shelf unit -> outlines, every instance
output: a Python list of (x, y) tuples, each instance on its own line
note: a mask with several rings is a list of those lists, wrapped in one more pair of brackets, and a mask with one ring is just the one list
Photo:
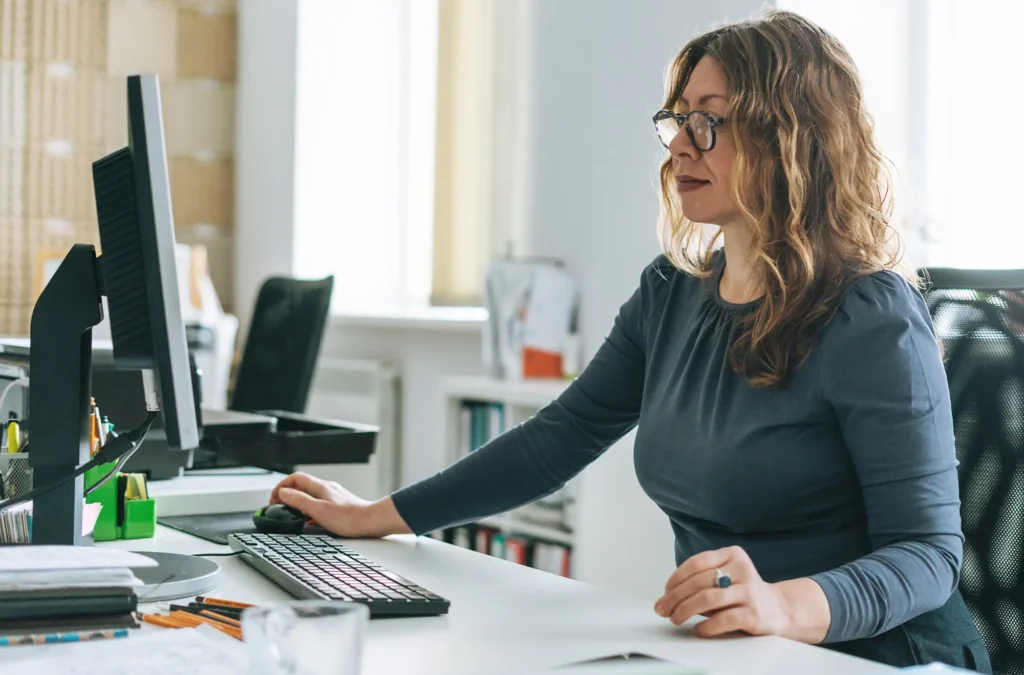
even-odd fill
[[(511, 428), (527, 420), (559, 396), (570, 385), (572, 381), (555, 379), (506, 381), (488, 377), (459, 376), (442, 379), (439, 388), (445, 404), (444, 446), (448, 463), (456, 461), (466, 454), (463, 410), (466, 403), (500, 404), (504, 407), (506, 428)], [(561, 545), (573, 549), (574, 536), (571, 528), (575, 489), (571, 483), (560, 491), (541, 500), (541, 505), (528, 505), (513, 511), (479, 520), (476, 525), (491, 528), (508, 536), (518, 536), (537, 541)], [(561, 524), (543, 523), (530, 518), (530, 514), (546, 510), (549, 516), (553, 511), (561, 511)]]

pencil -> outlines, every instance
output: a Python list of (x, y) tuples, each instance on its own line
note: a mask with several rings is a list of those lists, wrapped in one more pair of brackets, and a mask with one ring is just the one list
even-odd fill
[(7, 636), (0, 636), (0, 646), (27, 645), (33, 645), (63, 642), (78, 642), (99, 639), (128, 637), (128, 629), (112, 629), (110, 630), (102, 630), (64, 633), (52, 633), (30, 634)]
[(195, 601), (200, 603), (218, 606), (237, 608), (242, 608), (240, 609), (255, 607), (255, 605), (234, 601), (220, 599), (204, 596), (196, 596)]
[(137, 618), (142, 621), (149, 624), (167, 628), (179, 628), (192, 627), (188, 624), (183, 623), (179, 620), (171, 617), (167, 615), (137, 614)]
[(184, 612), (172, 612), (170, 616), (176, 618), (184, 623), (192, 623), (192, 627), (202, 624), (206, 624), (237, 639), (242, 639), (242, 635), (240, 629), (217, 620)]
[(232, 627), (241, 628), (241, 622), (235, 619), (227, 617), (223, 615), (217, 614), (208, 610), (200, 610), (199, 615), (213, 619), (221, 622)]

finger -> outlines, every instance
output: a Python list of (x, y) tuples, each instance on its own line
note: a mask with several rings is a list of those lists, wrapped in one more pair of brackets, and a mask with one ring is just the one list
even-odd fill
[(278, 483), (272, 491), (270, 498), (270, 503), (281, 503), (279, 493), (282, 488), (289, 488), (299, 490), (318, 498), (323, 496), (324, 489), (323, 482), (306, 473), (296, 472), (288, 476)]
[(304, 492), (287, 487), (285, 487), (280, 490), (278, 495), (282, 503), (301, 511), (307, 516), (316, 520), (323, 511), (327, 503)]
[(747, 586), (740, 584), (723, 589), (715, 587), (706, 589), (698, 593), (678, 604), (669, 615), (673, 624), (680, 625), (697, 615), (705, 615), (712, 612), (718, 612), (724, 609), (744, 604), (748, 597)]
[(713, 637), (739, 631), (754, 634), (758, 633), (755, 617), (752, 609), (747, 606), (737, 606), (718, 613), (695, 626), (694, 633), (700, 637)]
[(735, 556), (742, 554), (745, 558), (745, 552), (738, 547), (725, 547), (696, 554), (687, 559), (670, 577), (665, 587), (666, 591), (683, 582), (694, 575), (707, 570), (712, 570), (723, 566)]
[(668, 590), (655, 604), (655, 610), (660, 616), (669, 617), (680, 603), (701, 591), (707, 589), (717, 587), (717, 575), (715, 569), (710, 569), (695, 574), (688, 579)]

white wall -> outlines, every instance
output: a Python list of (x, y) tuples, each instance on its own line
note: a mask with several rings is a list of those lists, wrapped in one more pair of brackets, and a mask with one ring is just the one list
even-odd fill
[(443, 402), (437, 388), (441, 377), (456, 375), (482, 375), (480, 331), (471, 329), (436, 330), (392, 329), (346, 325), (343, 320), (334, 320), (328, 331), (321, 351), (323, 358), (336, 357), (386, 360), (393, 364), (401, 375), (402, 455), (400, 476), (404, 485), (431, 475), (444, 467), (447, 454), (443, 445), (445, 415)]
[[(724, 0), (712, 3), (695, 0), (541, 0), (535, 2), (536, 71), (532, 203), (534, 253), (561, 257), (581, 279), (583, 303), (581, 322), (585, 351), (592, 356), (609, 329), (621, 303), (635, 290), (642, 270), (660, 252), (656, 232), (657, 205), (656, 170), (663, 156), (649, 121), (663, 101), (663, 76), (668, 63), (688, 40), (719, 21), (745, 19), (764, 5), (759, 0)], [(590, 467), (582, 478), (578, 524), (577, 571), (582, 580), (654, 600), (674, 567), (672, 537), (667, 519), (639, 489), (632, 464), (632, 434)]]
[(238, 7), (239, 55), (236, 137), (236, 212), (234, 305), (244, 334), (259, 285), (269, 275), (292, 273), (294, 240), (296, 70), (298, 9), (295, 0), (260, 0), (256, 2), (241, 2)]

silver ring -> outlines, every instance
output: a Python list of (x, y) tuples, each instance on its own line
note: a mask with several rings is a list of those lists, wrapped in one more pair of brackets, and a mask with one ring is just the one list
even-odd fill
[(731, 585), (732, 581), (730, 574), (720, 569), (716, 568), (715, 571), (716, 576), (715, 585), (719, 588), (727, 588)]

